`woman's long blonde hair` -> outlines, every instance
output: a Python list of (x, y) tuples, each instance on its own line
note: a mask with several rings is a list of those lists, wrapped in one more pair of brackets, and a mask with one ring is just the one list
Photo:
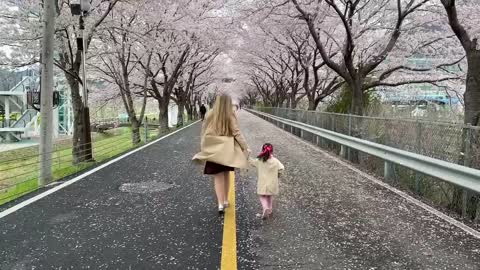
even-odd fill
[(232, 132), (230, 126), (231, 117), (232, 117), (234, 113), (233, 110), (233, 106), (231, 97), (227, 95), (218, 95), (216, 99), (212, 112), (209, 116), (211, 117), (210, 121), (209, 126), (214, 129), (217, 134), (221, 136), (232, 136)]

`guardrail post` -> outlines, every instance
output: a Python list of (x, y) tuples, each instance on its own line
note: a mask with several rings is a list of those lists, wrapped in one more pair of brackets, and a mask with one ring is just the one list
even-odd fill
[[(349, 112), (348, 117), (348, 136), (352, 136), (352, 116)], [(346, 157), (350, 162), (351, 160), (351, 148), (347, 148), (347, 157)]]
[(347, 157), (348, 159), (347, 148), (347, 147), (343, 145), (341, 145), (340, 151), (340, 155), (341, 157), (346, 159)]
[(387, 182), (391, 182), (389, 181), (394, 180), (394, 164), (388, 161), (385, 161), (384, 164), (384, 177)]
[[(296, 111), (294, 111), (294, 119), (292, 120), (297, 121), (299, 120), (298, 112)], [(293, 127), (292, 128), (292, 133), (297, 136), (298, 136), (298, 132), (297, 128)]]
[[(331, 126), (330, 130), (334, 132), (335, 132), (335, 117), (334, 115), (330, 115), (331, 119)], [(329, 148), (334, 149), (335, 145), (335, 143), (330, 141), (329, 142)]]
[[(416, 147), (419, 154), (422, 154), (423, 150), (422, 149), (422, 127), (421, 123), (417, 118), (416, 133)], [(421, 180), (421, 173), (417, 171), (416, 173), (415, 171), (415, 189), (418, 195), (422, 191), (420, 190)]]
[(333, 118), (332, 123), (332, 131), (335, 132), (336, 132), (337, 128), (337, 124), (336, 117), (337, 117), (336, 115), (332, 115), (332, 120)]
[[(472, 128), (471, 124), (467, 124), (465, 134), (465, 139), (464, 160), (464, 166), (469, 167), (471, 166), (471, 146), (472, 132)], [(467, 212), (468, 202), (470, 195), (470, 194), (469, 190), (465, 189), (463, 189), (462, 196), (462, 216), (465, 217), (467, 216)]]
[[(301, 120), (302, 123), (308, 124), (308, 111), (302, 111)], [(306, 140), (306, 135), (303, 129), (299, 129), (299, 134), (302, 139)]]

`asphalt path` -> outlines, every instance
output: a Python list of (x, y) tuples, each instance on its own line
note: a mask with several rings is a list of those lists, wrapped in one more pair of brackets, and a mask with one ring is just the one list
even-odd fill
[[(126, 157), (62, 189), (0, 219), (0, 269), (220, 269), (222, 257), (223, 219), (217, 215), (212, 183), (210, 179), (202, 175), (202, 168), (193, 164), (190, 159), (199, 149), (200, 124), (195, 124)], [(313, 146), (261, 119), (246, 112), (240, 112), (239, 119), (241, 128), (255, 154), (265, 142), (273, 143), (276, 156), (286, 165), (286, 172), (280, 180), (280, 195), (274, 199), (274, 218), (263, 222), (257, 215), (262, 211), (256, 193), (255, 171), (252, 169), (236, 173), (236, 219), (235, 225), (238, 269), (480, 269), (480, 240), (439, 216), (432, 213), (375, 182), (372, 178)]]
[(0, 269), (218, 269), (221, 255), (222, 221), (215, 213), (214, 195), (210, 180), (202, 175), (199, 167), (191, 163), (191, 158), (199, 147), (200, 124), (196, 124), (158, 142), (86, 177), (75, 183), (27, 206), (5, 217), (0, 220)]

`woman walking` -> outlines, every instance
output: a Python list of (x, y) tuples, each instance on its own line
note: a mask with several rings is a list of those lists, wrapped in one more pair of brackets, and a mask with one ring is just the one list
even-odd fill
[(236, 168), (246, 168), (248, 165), (246, 152), (250, 152), (248, 146), (238, 127), (237, 119), (233, 110), (232, 99), (226, 95), (219, 95), (216, 99), (213, 109), (206, 116), (202, 128), (201, 152), (195, 155), (193, 159), (197, 161), (205, 162), (204, 174), (213, 176), (218, 206), (219, 214), (223, 214), (225, 208), (229, 207), (228, 196), (230, 181), (229, 174)]

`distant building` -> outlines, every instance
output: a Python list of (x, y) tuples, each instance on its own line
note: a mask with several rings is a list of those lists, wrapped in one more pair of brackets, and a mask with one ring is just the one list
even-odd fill
[[(442, 106), (456, 106), (462, 104), (456, 93), (463, 93), (464, 89), (464, 85), (459, 85), (459, 89), (452, 89), (455, 91), (448, 91), (445, 89), (435, 85), (427, 83), (423, 83), (421, 84), (412, 84), (395, 87), (385, 87), (376, 89), (376, 93), (380, 96), (383, 102), (394, 105), (416, 105), (432, 103)], [(408, 66), (416, 68), (431, 68), (438, 64), (440, 60), (427, 58), (420, 55), (416, 55), (408, 59)], [(451, 72), (459, 71), (459, 66), (450, 66), (444, 68)], [(424, 76), (429, 76), (429, 74), (425, 72)]]
[[(0, 141), (18, 141), (27, 138), (39, 136), (39, 128), (40, 130), (39, 119), (40, 113), (34, 108), (27, 103), (27, 91), (38, 91), (40, 86), (40, 80), (37, 71), (33, 68), (11, 73), (11, 78), (16, 84), (9, 89), (0, 88)], [(73, 132), (73, 113), (71, 105), (71, 97), (69, 88), (62, 76), (55, 76), (55, 90), (59, 92), (60, 96), (60, 104), (54, 111), (54, 137), (62, 134), (70, 136)]]

